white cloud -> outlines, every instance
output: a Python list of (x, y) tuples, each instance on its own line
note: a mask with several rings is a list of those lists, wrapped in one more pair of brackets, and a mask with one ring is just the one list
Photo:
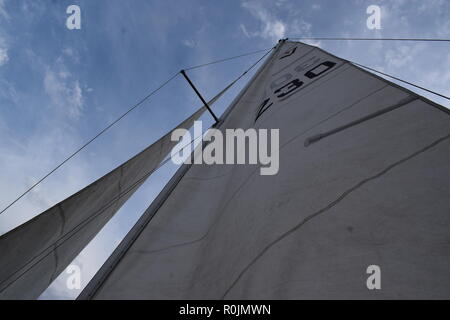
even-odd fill
[(274, 41), (285, 37), (286, 31), (286, 24), (282, 20), (275, 17), (265, 8), (258, 2), (243, 1), (242, 6), (246, 9), (256, 18), (261, 22), (261, 27), (258, 31), (250, 33), (245, 28), (245, 26), (241, 25), (241, 29), (246, 36), (257, 36)]
[(312, 25), (309, 23), (305, 21), (300, 18), (295, 18), (288, 24), (289, 30), (290, 35), (297, 36), (309, 36), (311, 33)]
[(414, 7), (420, 12), (429, 11), (430, 11), (434, 12), (436, 9), (441, 7), (445, 4), (445, 0), (429, 0), (425, 1), (419, 1), (421, 2), (417, 4), (419, 5)]
[(260, 27), (253, 31), (249, 30), (248, 25), (241, 23), (240, 28), (243, 34), (247, 37), (260, 37), (274, 42), (278, 40), (290, 36), (292, 37), (311, 36), (312, 24), (305, 21), (302, 17), (302, 12), (290, 3), (286, 1), (268, 2), (246, 0), (240, 5), (245, 9), (258, 21)]
[(9, 61), (8, 50), (7, 48), (0, 48), (0, 66), (1, 66), (5, 64)]
[(20, 99), (19, 95), (15, 87), (8, 81), (4, 79), (0, 79), (0, 97), (9, 101), (10, 101), (15, 104), (18, 103), (19, 99)]
[(247, 38), (250, 38), (252, 36), (247, 30), (245, 26), (246, 25), (240, 24), (240, 28), (241, 30)]
[(62, 52), (65, 56), (71, 58), (73, 62), (78, 63), (80, 63), (80, 56), (77, 50), (74, 49), (69, 47), (67, 47), (63, 49)]
[[(51, 123), (52, 124), (38, 129), (36, 133), (25, 139), (18, 139), (14, 138), (6, 124), (0, 127), (0, 165), (8, 170), (0, 171), (0, 192), (2, 196), (0, 200), (0, 208), (4, 207), (56, 165), (57, 161), (68, 155), (80, 142), (78, 138), (70, 133), (63, 124)], [(79, 157), (72, 161), (71, 165), (63, 168), (33, 190), (8, 210), (0, 216), (0, 234), (5, 232), (17, 226), (83, 187), (88, 181), (88, 176), (93, 175), (88, 168), (88, 163)]]
[[(9, 49), (4, 38), (1, 35), (0, 37), (0, 66), (4, 65), (5, 64), (9, 61), (9, 57), (8, 52)], [(1, 4), (0, 6), (0, 16), (1, 14)]]
[(45, 91), (49, 96), (53, 104), (53, 107), (75, 119), (79, 118), (83, 110), (83, 95), (78, 80), (74, 80), (70, 72), (65, 69), (63, 65), (59, 64), (56, 71), (49, 67), (48, 66), (44, 76), (44, 85)]
[(285, 34), (286, 28), (285, 24), (281, 21), (277, 20), (278, 21), (271, 22), (267, 22), (266, 26), (263, 32), (263, 36), (267, 38), (278, 39), (284, 38)]
[(192, 48), (196, 46), (196, 42), (193, 40), (183, 40), (182, 43), (186, 46), (190, 48)]
[(9, 19), (9, 16), (5, 9), (5, 0), (0, 0), (0, 18)]
[[(0, 165), (7, 170), (0, 171), (0, 184), (1, 202), (12, 199), (54, 166), (58, 159), (62, 159), (81, 144), (80, 138), (67, 132), (64, 127), (67, 123), (62, 123), (59, 129), (54, 128), (60, 121), (43, 125), (41, 130), (25, 141), (9, 139), (5, 119), (0, 118)], [(426, 44), (430, 51), (413, 50), (414, 55), (408, 55), (408, 48), (392, 48), (400, 44), (383, 44), (377, 41), (372, 44), (324, 42), (328, 49), (343, 57), (351, 57), (370, 66), (380, 65), (386, 67), (386, 71), (428, 86), (444, 93), (450, 80), (450, 54), (439, 59), (429, 53), (441, 47)], [(83, 187), (94, 177), (91, 164), (84, 158), (78, 158), (54, 178), (50, 179), (6, 213), (13, 223), (22, 222)], [(301, 11), (286, 10), (288, 2), (284, 0), (276, 0), (275, 4), (245, 1), (249, 7), (242, 6), (250, 12), (253, 18), (240, 24), (241, 31), (247, 37), (260, 37), (254, 41), (265, 39), (277, 40), (286, 36), (307, 36), (313, 26), (301, 19)], [(83, 112), (83, 93), (93, 90), (81, 85), (71, 73), (58, 62), (55, 66), (44, 68), (43, 78), (54, 108), (58, 108), (65, 114), (77, 117)], [(383, 23), (397, 36), (400, 32), (409, 33), (415, 23), (409, 23), (405, 17), (417, 17), (399, 9), (400, 4), (416, 8), (417, 1), (412, 5), (407, 1), (387, 1), (383, 9)], [(103, 241), (95, 244), (93, 251), (85, 251), (75, 260), (83, 268), (83, 284), (89, 277), (84, 274), (93, 274), (95, 270), (94, 266), (101, 264), (102, 256), (106, 254), (105, 245), (113, 241)], [(164, 43), (170, 39), (167, 34), (174, 21), (173, 17), (163, 16), (158, 11), (151, 11), (153, 16), (153, 30), (157, 31), (156, 40)], [(56, 285), (50, 289), (52, 297), (74, 297), (73, 293), (64, 288), (64, 273)], [(428, 32), (448, 35), (450, 21), (441, 21), (438, 27)], [(62, 57), (70, 61), (76, 57), (76, 51), (70, 48), (64, 48)], [(426, 11), (432, 2), (445, 2), (445, 0), (423, 1), (417, 7), (419, 11)], [(210, 87), (212, 77), (206, 68), (200, 82)], [(211, 52), (206, 48), (202, 48), (200, 60), (209, 61)], [(14, 87), (0, 87), (8, 96), (17, 97)], [(335, 32), (347, 31), (349, 36), (357, 34), (362, 31), (356, 27), (348, 30), (344, 28)], [(0, 0), (0, 19), (9, 17), (4, 9), (4, 0)], [(428, 63), (427, 67), (405, 63), (413, 57), (417, 61)], [(36, 8), (29, 8), (29, 15), (35, 19), (42, 16), (35, 13), (38, 8), (36, 4)], [(6, 219), (0, 218), (1, 231), (7, 231)], [(0, 47), (5, 49), (6, 59), (14, 59), (12, 52), (8, 57), (8, 46)], [(351, 21), (361, 13), (349, 13), (347, 18)], [(322, 26), (314, 22), (315, 32), (320, 31)], [(33, 2), (23, 2), (22, 7), (33, 6)], [(192, 45), (192, 40), (185, 40), (187, 46)], [(307, 16), (308, 21), (314, 21), (314, 17)], [(398, 68), (393, 73), (390, 67)], [(312, 9), (320, 10), (313, 4)], [(336, 18), (341, 21), (345, 16)], [(115, 19), (111, 19), (112, 23), (117, 23)], [(107, 232), (112, 236), (116, 232)], [(250, 24), (256, 21), (259, 25)], [(363, 18), (365, 11), (361, 10)], [(427, 52), (427, 56), (420, 55)]]
[(397, 47), (388, 49), (385, 52), (385, 60), (388, 69), (395, 68), (400, 68), (406, 66), (408, 66), (411, 62), (415, 60), (424, 47), (424, 44), (411, 44), (409, 45), (398, 45)]
[(65, 48), (61, 51), (66, 55), (71, 57), (74, 56), (75, 53), (73, 49), (68, 47)]

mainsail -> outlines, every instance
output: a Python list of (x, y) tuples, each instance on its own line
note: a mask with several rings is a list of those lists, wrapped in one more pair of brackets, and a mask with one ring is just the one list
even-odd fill
[[(449, 189), (450, 124), (447, 110), (409, 91), (359, 68), (318, 48), (296, 42), (282, 41), (253, 79), (232, 104), (217, 128), (275, 128), (280, 129), (280, 170), (275, 176), (261, 176), (257, 165), (185, 165), (152, 205), (83, 292), (80, 299), (233, 299), (362, 298), (450, 298), (450, 263), (449, 246), (450, 216)], [(366, 269), (373, 264), (382, 270), (382, 290), (368, 290)]]
[[(177, 143), (170, 139), (172, 130), (141, 152), (115, 169), (75, 194), (23, 224), (0, 237), (0, 299), (36, 299), (82, 250), (121, 207), (146, 180)], [(189, 129), (205, 110), (204, 105), (174, 129), (183, 128)], [(210, 103), (214, 102), (224, 92), (220, 92)]]

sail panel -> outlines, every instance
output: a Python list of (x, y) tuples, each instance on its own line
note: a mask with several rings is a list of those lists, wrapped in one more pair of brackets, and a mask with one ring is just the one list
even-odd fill
[[(205, 110), (205, 106), (201, 108), (157, 141), (135, 156), (82, 190), (0, 237), (0, 299), (34, 299), (38, 297), (81, 251), (131, 196), (145, 181), (178, 142), (170, 140), (172, 131), (179, 128), (189, 129)], [(218, 97), (216, 96), (210, 103), (214, 102)]]
[[(249, 299), (353, 298), (362, 299), (391, 298), (450, 298), (450, 257), (448, 253), (449, 209), (450, 135), (449, 114), (424, 98), (377, 77), (321, 50), (301, 43), (285, 42), (280, 45), (278, 51), (244, 93), (219, 128), (253, 128), (280, 129), (280, 171), (274, 176), (261, 176), (257, 165), (192, 165), (173, 189), (152, 219), (109, 273), (102, 275), (101, 285), (91, 292), (94, 299)], [(381, 268), (382, 290), (369, 290), (367, 286), (367, 268), (373, 264)]]

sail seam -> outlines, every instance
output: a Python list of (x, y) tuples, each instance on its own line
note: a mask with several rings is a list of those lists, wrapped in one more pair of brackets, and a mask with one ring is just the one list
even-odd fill
[[(104, 282), (109, 277), (112, 270), (114, 268), (118, 265), (123, 256), (123, 253), (129, 249), (145, 227), (149, 224), (160, 208), (176, 186), (177, 182), (171, 183), (172, 179), (174, 181), (183, 177), (189, 169), (191, 165), (187, 165), (180, 168), (161, 192), (162, 199), (156, 204), (155, 202), (159, 196), (155, 200), (146, 211), (141, 218), (145, 218), (144, 225), (138, 226), (140, 220), (135, 225), (131, 231), (127, 235), (131, 233), (135, 227), (136, 228), (136, 232), (129, 242), (124, 244), (126, 247), (120, 252), (118, 252), (118, 256), (111, 260), (111, 256), (97, 273), (91, 281), (95, 281), (90, 288), (87, 286), (82, 292), (79, 297), (82, 296), (84, 299), (93, 297), (102, 286)], [(252, 80), (257, 78), (262, 72), (266, 70), (271, 61), (282, 46), (278, 45), (265, 54), (248, 69), (243, 73), (246, 74), (272, 51), (271, 55), (252, 77), (252, 79), (242, 90), (220, 117), (219, 122), (215, 127), (220, 127), (236, 105), (240, 99), (249, 88)], [(152, 211), (150, 217), (144, 217), (150, 209)], [(110, 263), (108, 269), (106, 269), (106, 263)], [(119, 248), (126, 239), (126, 237), (119, 246)], [(155, 209), (152, 209), (153, 205), (155, 205)], [(167, 194), (162, 194), (164, 191)], [(114, 255), (116, 251), (112, 253)], [(242, 77), (241, 75), (238, 79)]]
[(245, 266), (236, 278), (224, 293), (221, 298), (224, 299), (249, 269), (267, 252), (275, 245), (295, 232), (308, 222), (331, 209), (337, 205), (349, 195), (371, 181), (381, 177), (396, 167), (410, 160), (436, 146), (446, 140), (450, 138), (450, 134), (436, 140), (430, 144), (404, 158), (395, 162), (376, 174), (365, 179), (364, 179), (345, 191), (336, 199), (321, 209), (311, 214), (305, 218), (299, 223), (288, 231), (284, 233), (264, 247), (264, 249), (254, 257), (250, 263)]
[(317, 134), (309, 137), (305, 139), (304, 146), (307, 147), (312, 144), (322, 139), (340, 132), (363, 123), (395, 110), (401, 107), (405, 106), (414, 101), (418, 98), (414, 96), (411, 96), (404, 99), (396, 104), (382, 109), (365, 116), (333, 129), (326, 132)]
[[(377, 89), (347, 106), (343, 108), (326, 118), (319, 121), (307, 129), (296, 135), (284, 143), (279, 149), (280, 151), (289, 144), (311, 130), (325, 122), (350, 109), (364, 100), (388, 87), (387, 84)], [(141, 250), (140, 252), (149, 254), (167, 250), (182, 246), (189, 245), (199, 242), (205, 239), (209, 234), (213, 226), (217, 223), (220, 218), (220, 215), (211, 225), (206, 232), (206, 233), (199, 238), (196, 239), (175, 244), (166, 247), (145, 251)], [(224, 210), (228, 204), (249, 180), (253, 175), (260, 167), (256, 167), (255, 169), (238, 188), (225, 203), (223, 208), (220, 210)], [(192, 177), (183, 178), (186, 179), (191, 179), (196, 180)], [(211, 178), (212, 179), (221, 176), (216, 176)]]
[[(321, 76), (318, 80), (319, 82), (314, 81), (306, 85), (300, 89), (298, 93), (297, 98), (303, 97), (308, 94), (316, 90), (320, 89), (322, 85), (335, 78), (348, 70), (351, 65), (348, 63), (343, 63), (334, 70), (329, 72), (329, 74)], [(273, 114), (274, 111), (270, 111), (266, 114), (265, 112), (265, 117), (261, 117), (258, 121), (259, 122), (258, 126), (261, 127), (266, 120), (270, 118), (269, 115)], [(277, 107), (280, 110), (285, 107), (285, 104), (281, 104)], [(315, 86), (309, 87), (310, 91), (305, 91), (309, 86), (315, 84)], [(348, 68), (344, 68), (345, 65)], [(386, 84), (383, 88), (387, 86)], [(365, 99), (366, 97), (362, 98)]]
[[(0, 282), (0, 294), (23, 276), (26, 273), (35, 267), (39, 263), (49, 256), (52, 252), (71, 238), (93, 220), (105, 212), (107, 209), (116, 204), (119, 199), (131, 192), (141, 185), (145, 179), (167, 162), (170, 158), (163, 163), (157, 165), (156, 167), (145, 174), (138, 180), (134, 182), (131, 186), (127, 187), (125, 191), (112, 198), (112, 200), (83, 220), (73, 228), (59, 238), (25, 263), (11, 274)], [(194, 117), (202, 108), (201, 108), (189, 118)], [(136, 159), (135, 155), (132, 159)], [(123, 169), (123, 165), (119, 168)], [(108, 175), (115, 171), (111, 171)], [(94, 185), (97, 181), (91, 184)], [(141, 155), (145, 150), (140, 153)]]
[(333, 57), (344, 61), (348, 63), (358, 70), (359, 70), (375, 78), (380, 80), (389, 85), (409, 94), (416, 96), (421, 100), (435, 108), (442, 111), (448, 115), (450, 114), (450, 110), (423, 96), (405, 87), (401, 86), (394, 82), (392, 82), (384, 78), (373, 72), (370, 72), (362, 67), (360, 67), (350, 60), (345, 59), (337, 56), (331, 53), (326, 51), (319, 47), (315, 47), (320, 51)]
[(55, 278), (58, 268), (58, 263), (59, 257), (58, 259), (57, 249), (58, 249), (56, 244), (54, 244), (54, 249), (51, 251), (54, 253), (54, 257), (55, 263), (54, 270), (52, 274), (49, 279), (49, 286), (52, 283), (54, 278)]
[(275, 76), (288, 68), (297, 62), (316, 49), (315, 47), (311, 47), (313, 48), (311, 49), (294, 61), (290, 63), (286, 66), (277, 72), (271, 75), (272, 77)]
[(60, 238), (64, 233), (64, 231), (66, 222), (65, 218), (64, 211), (62, 208), (61, 204), (59, 202), (58, 206), (59, 210), (58, 211), (62, 221), (61, 229), (60, 234)]
[[(57, 252), (58, 246), (57, 248), (57, 243), (57, 239), (53, 246), (52, 252), (54, 253), (54, 261), (55, 263), (53, 272), (50, 277), (49, 280), (49, 285), (52, 283), (56, 276), (58, 268), (59, 260), (58, 254)], [(63, 209), (62, 208), (61, 204), (57, 204), (59, 209), (58, 211), (62, 221), (61, 229), (59, 237), (60, 238), (63, 236), (65, 227), (65, 223), (66, 223)]]

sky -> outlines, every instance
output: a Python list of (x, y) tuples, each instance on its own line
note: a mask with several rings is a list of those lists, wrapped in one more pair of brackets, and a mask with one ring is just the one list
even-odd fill
[[(279, 39), (289, 37), (345, 37), (450, 38), (450, 1), (444, 0), (349, 0), (343, 1), (295, 0), (232, 0), (228, 1), (188, 0), (183, 1), (121, 0), (0, 0), (0, 209), (4, 207), (112, 121), (179, 70), (183, 68), (274, 46)], [(0, 216), (0, 234), (5, 233), (81, 189), (142, 150), (195, 111), (201, 103), (182, 77), (178, 77), (80, 153), (7, 211)], [(392, 42), (307, 41), (343, 58), (363, 64), (450, 96), (450, 43)], [(175, 166), (169, 163), (153, 175), (74, 261), (82, 269), (82, 287), (86, 284), (176, 170)], [(190, 71), (189, 75), (202, 94), (209, 99), (261, 57), (262, 53)], [(74, 299), (81, 290), (69, 290), (66, 285), (68, 274), (63, 272), (43, 294), (40, 299)], [(219, 116), (249, 79), (250, 74), (225, 94), (213, 108)], [(74, 4), (81, 8), (81, 30), (70, 30), (66, 27), (67, 7)], [(369, 30), (366, 25), (368, 5), (378, 5), (381, 9), (381, 30)], [(449, 101), (406, 86), (436, 102), (450, 108)], [(204, 126), (213, 122), (206, 113)]]

